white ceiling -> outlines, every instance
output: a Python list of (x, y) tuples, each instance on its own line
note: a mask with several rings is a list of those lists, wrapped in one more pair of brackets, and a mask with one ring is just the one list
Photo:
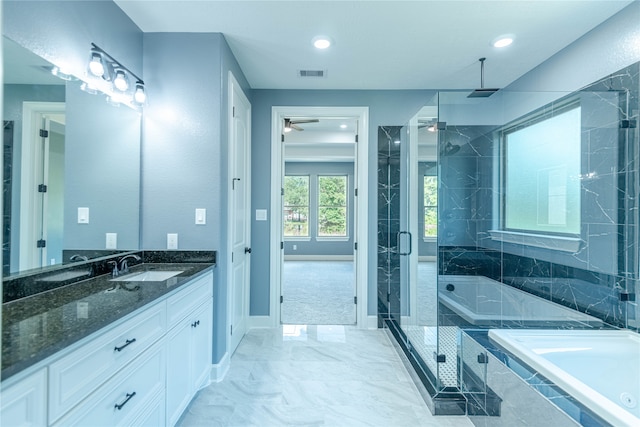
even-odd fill
[[(511, 0), (507, 1), (489, 0), (337, 1), (201, 0), (182, 1), (168, 0), (114, 0), (144, 32), (219, 32), (224, 34), (252, 88), (257, 89), (466, 89), (480, 87), (480, 71), (478, 58), (485, 57), (485, 87), (504, 87), (574, 41), (629, 4), (633, 0)], [(311, 40), (319, 34), (331, 36), (335, 44), (326, 51), (319, 51), (312, 47)], [(516, 36), (514, 44), (500, 51), (490, 44), (497, 36), (508, 33)], [(326, 69), (326, 78), (299, 78), (296, 73), (301, 69)]]

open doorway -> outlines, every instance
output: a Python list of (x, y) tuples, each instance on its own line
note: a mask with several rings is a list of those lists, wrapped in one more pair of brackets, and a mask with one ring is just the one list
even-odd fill
[(356, 297), (354, 212), (357, 208), (354, 184), (355, 159), (358, 124), (357, 118), (347, 117), (343, 118), (325, 117), (305, 118), (286, 118), (284, 127), (283, 226), (284, 256), (281, 289), (281, 323), (286, 324), (321, 324), (352, 325), (356, 323)]
[(279, 131), (272, 150), (272, 180), (274, 187), (272, 206), (272, 247), (280, 248), (272, 251), (272, 313), (277, 324), (315, 324), (366, 325), (366, 244), (361, 236), (366, 235), (366, 196), (366, 148), (363, 142), (363, 130), (366, 126), (366, 108), (294, 107), (274, 107), (274, 127)]

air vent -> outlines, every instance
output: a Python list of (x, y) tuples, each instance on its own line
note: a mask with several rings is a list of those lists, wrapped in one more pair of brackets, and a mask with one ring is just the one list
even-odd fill
[(323, 70), (299, 70), (298, 72), (298, 76), (301, 77), (312, 77), (321, 78), (326, 76), (326, 72)]

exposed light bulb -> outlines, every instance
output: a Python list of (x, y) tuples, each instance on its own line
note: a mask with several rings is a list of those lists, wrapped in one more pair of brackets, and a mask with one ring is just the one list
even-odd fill
[(139, 104), (143, 104), (146, 100), (146, 94), (144, 90), (144, 88), (141, 84), (137, 84), (136, 86), (136, 90), (134, 94), (134, 100)]
[(512, 36), (502, 36), (494, 40), (493, 45), (494, 47), (499, 48), (507, 47), (513, 43), (514, 39)]
[(284, 130), (285, 133), (291, 132), (293, 130), (289, 127), (285, 127)]
[(127, 90), (129, 85), (128, 84), (124, 71), (120, 70), (116, 71), (116, 76), (114, 80), (114, 85), (118, 90), (123, 92)]
[(102, 61), (101, 55), (98, 53), (92, 53), (92, 58), (89, 64), (89, 69), (91, 73), (92, 74), (97, 77), (101, 77), (104, 75), (105, 71), (104, 65)]

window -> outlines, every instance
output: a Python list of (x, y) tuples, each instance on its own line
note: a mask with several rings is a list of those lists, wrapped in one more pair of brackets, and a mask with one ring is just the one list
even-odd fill
[(575, 235), (580, 233), (580, 200), (581, 146), (581, 108), (573, 104), (549, 116), (539, 117), (520, 126), (507, 130), (504, 135), (505, 158), (504, 169), (504, 190), (505, 198), (503, 218), (504, 229), (509, 230), (548, 234), (568, 234)]
[(283, 214), (284, 222), (284, 236), (289, 237), (309, 237), (309, 176), (285, 176), (284, 181), (284, 210)]
[(423, 178), (424, 216), (424, 238), (437, 237), (437, 176), (429, 176), (425, 175)]
[(324, 176), (320, 175), (318, 178), (318, 198), (319, 202), (318, 209), (318, 237), (347, 237), (347, 176)]

